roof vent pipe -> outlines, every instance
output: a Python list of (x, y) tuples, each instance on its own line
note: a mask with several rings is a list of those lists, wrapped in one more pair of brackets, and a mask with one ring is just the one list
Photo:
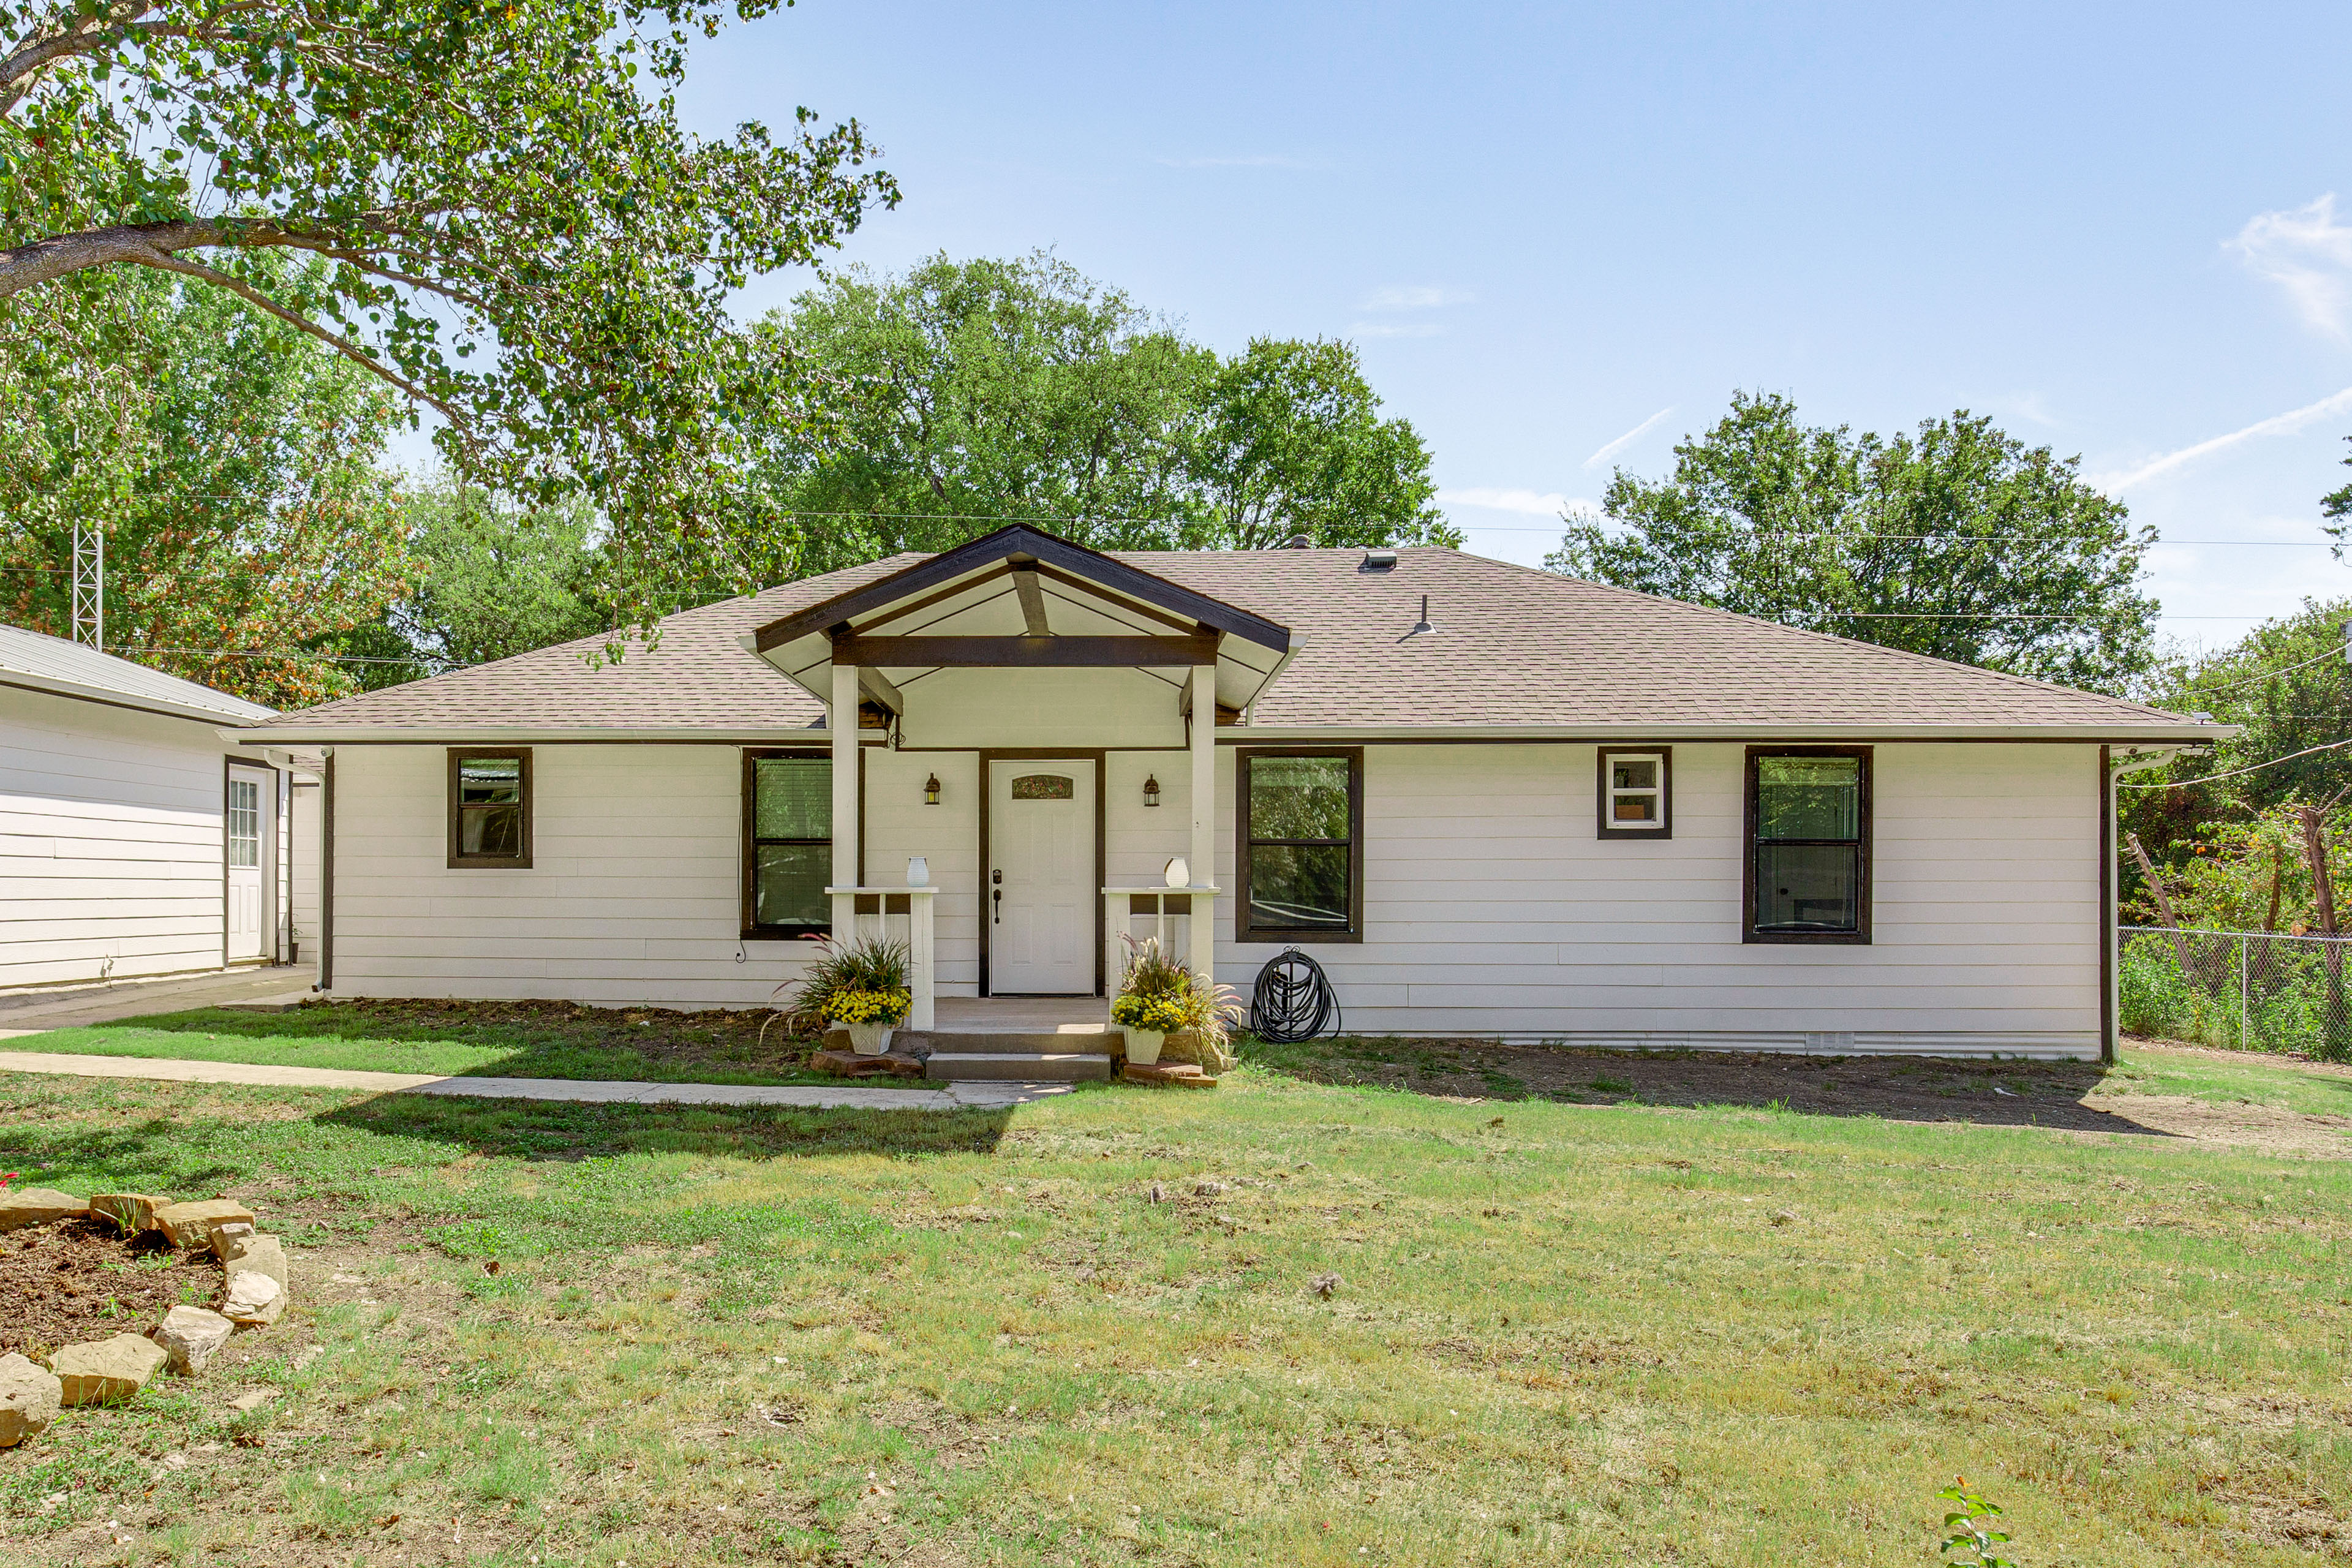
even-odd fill
[(1422, 598), (1420, 617), (1408, 635), (1412, 636), (1434, 634), (1436, 629), (1431, 622), (1429, 616), (1429, 595), (1424, 594)]

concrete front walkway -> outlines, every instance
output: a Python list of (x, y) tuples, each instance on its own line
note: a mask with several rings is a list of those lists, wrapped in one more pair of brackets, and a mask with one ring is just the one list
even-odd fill
[(958, 1082), (933, 1089), (895, 1089), (856, 1085), (751, 1086), (420, 1075), (159, 1058), (9, 1051), (0, 1053), (0, 1070), (79, 1076), (602, 1104), (672, 1104), (838, 1109), (946, 1110), (1006, 1108), (1071, 1091), (1068, 1083)]
[(139, 1016), (277, 997), (307, 995), (316, 979), (316, 965), (315, 964), (255, 966), (183, 976), (0, 994), (0, 1037), (116, 1022)]

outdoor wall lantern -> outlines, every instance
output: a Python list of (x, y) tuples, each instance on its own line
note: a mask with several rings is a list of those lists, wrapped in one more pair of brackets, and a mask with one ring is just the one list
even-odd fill
[(1148, 807), (1156, 807), (1160, 804), (1160, 789), (1155, 774), (1148, 776), (1143, 786), (1143, 794), (1144, 805)]
[(934, 773), (928, 777), (924, 785), (924, 803), (928, 805), (935, 805), (940, 803), (941, 784)]

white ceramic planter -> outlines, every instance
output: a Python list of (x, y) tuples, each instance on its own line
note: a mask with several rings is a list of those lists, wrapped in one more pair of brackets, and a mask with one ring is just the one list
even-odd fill
[(875, 1056), (885, 1054), (896, 1026), (877, 1022), (844, 1024), (851, 1038), (855, 1053), (863, 1056)]
[(1166, 1032), (1127, 1026), (1125, 1030), (1127, 1058), (1130, 1062), (1139, 1065), (1153, 1065), (1158, 1061), (1166, 1038)]

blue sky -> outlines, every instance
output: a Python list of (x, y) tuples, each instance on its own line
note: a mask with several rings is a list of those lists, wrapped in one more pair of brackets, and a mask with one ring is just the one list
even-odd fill
[[(1966, 406), (2084, 464), (2171, 540), (2151, 561), (2169, 636), (2212, 646), (2312, 594), (2352, 594), (2352, 571), (2316, 547), (2317, 497), (2342, 482), (2352, 419), (2352, 7), (2337, 5), (1624, 6), (991, 5), (805, 0), (704, 48), (683, 107), (708, 132), (752, 116), (783, 127), (796, 104), (861, 121), (883, 146), (906, 201), (870, 219), (845, 256), (889, 270), (939, 249), (960, 257), (1047, 247), (1226, 350), (1258, 333), (1353, 338), (1391, 411), (1410, 416), (1433, 448), (1445, 506), (1478, 552), (1532, 563), (1557, 542), (1559, 505), (1601, 493), (1612, 463), (1659, 474), (1676, 437), (1713, 421), (1736, 386), (1788, 393), (1810, 418), (1885, 431)], [(746, 307), (777, 304), (805, 279), (759, 283)]]

